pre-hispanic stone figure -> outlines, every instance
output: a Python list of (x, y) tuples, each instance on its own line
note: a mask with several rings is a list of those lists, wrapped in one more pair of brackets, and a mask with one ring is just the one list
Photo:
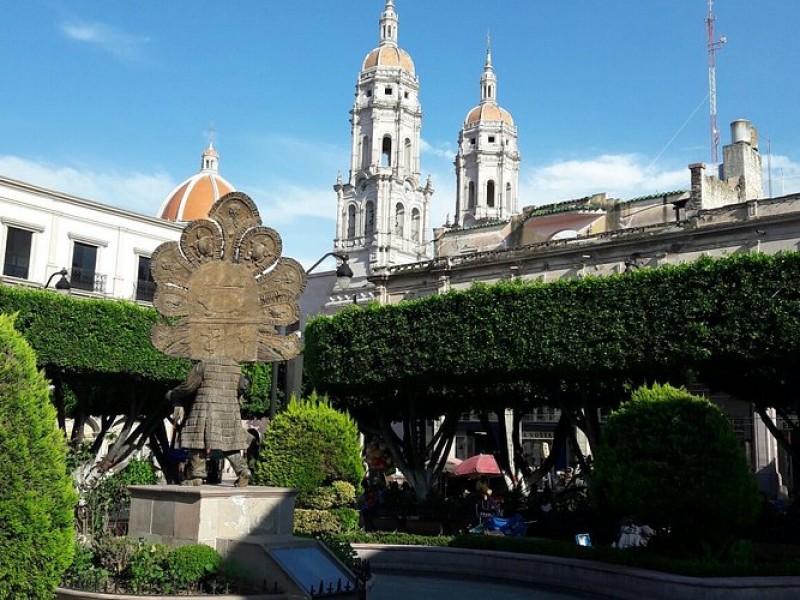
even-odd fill
[(250, 473), (240, 451), (248, 447), (248, 436), (242, 427), (237, 391), (241, 375), (240, 362), (288, 360), (299, 353), (301, 346), (298, 336), (280, 334), (277, 328), (297, 322), (300, 316), (297, 301), (305, 285), (305, 271), (294, 259), (280, 257), (282, 246), (278, 232), (262, 225), (256, 206), (246, 194), (233, 192), (219, 199), (210, 210), (208, 219), (195, 220), (186, 226), (179, 242), (170, 242), (160, 245), (152, 256), (151, 267), (156, 286), (154, 305), (164, 317), (181, 317), (170, 324), (160, 323), (152, 327), (151, 338), (154, 346), (170, 356), (198, 360), (184, 383), (168, 393), (168, 398), (175, 406), (174, 418), (180, 421), (187, 410), (180, 444), (190, 452), (186, 485), (200, 485), (205, 477), (205, 455), (212, 450), (223, 451), (237, 474), (237, 485), (248, 485)]

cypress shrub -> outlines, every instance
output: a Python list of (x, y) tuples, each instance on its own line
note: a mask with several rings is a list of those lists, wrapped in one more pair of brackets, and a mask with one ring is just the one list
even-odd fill
[(14, 318), (0, 314), (0, 474), (0, 598), (52, 599), (54, 590), (63, 572), (71, 562), (74, 550), (73, 510), (77, 497), (66, 469), (66, 445), (62, 432), (57, 429), (55, 409), (51, 403), (47, 380), (36, 368), (36, 358), (30, 346), (13, 327)]
[(326, 399), (312, 396), (308, 400), (293, 402), (272, 421), (264, 437), (259, 456), (253, 469), (254, 483), (261, 485), (296, 488), (298, 492), (297, 506), (302, 509), (318, 488), (329, 485), (336, 480), (346, 481), (354, 485), (360, 482), (363, 476), (363, 470), (357, 426), (351, 417), (332, 408)]
[(636, 389), (631, 398), (609, 417), (598, 449), (591, 484), (598, 507), (618, 515), (630, 515), (655, 528), (668, 533), (669, 546), (685, 550), (721, 547), (749, 529), (757, 521), (760, 499), (743, 451), (735, 437), (731, 425), (717, 406), (705, 399), (667, 385)]

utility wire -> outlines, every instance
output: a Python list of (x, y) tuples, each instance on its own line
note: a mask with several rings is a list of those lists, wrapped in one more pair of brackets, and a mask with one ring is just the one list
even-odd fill
[(700, 102), (679, 128), (672, 137), (647, 167), (646, 171), (653, 167), (663, 154), (688, 124), (697, 112), (705, 103), (709, 96), (707, 93), (701, 100)]

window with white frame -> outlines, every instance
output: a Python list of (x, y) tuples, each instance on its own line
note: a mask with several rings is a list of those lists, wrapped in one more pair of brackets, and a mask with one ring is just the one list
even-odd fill
[(11, 226), (7, 226), (6, 239), (3, 269), (3, 275), (23, 279), (29, 279), (33, 231)]
[(86, 243), (75, 241), (73, 248), (73, 255), (70, 282), (73, 289), (77, 289), (91, 291), (97, 291), (96, 281), (97, 247)]

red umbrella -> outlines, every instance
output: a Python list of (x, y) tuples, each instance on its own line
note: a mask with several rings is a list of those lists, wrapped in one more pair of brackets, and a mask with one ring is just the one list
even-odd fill
[(495, 459), (492, 455), (484, 454), (479, 454), (464, 460), (457, 466), (453, 472), (453, 476), (498, 476), (502, 475), (501, 471)]

